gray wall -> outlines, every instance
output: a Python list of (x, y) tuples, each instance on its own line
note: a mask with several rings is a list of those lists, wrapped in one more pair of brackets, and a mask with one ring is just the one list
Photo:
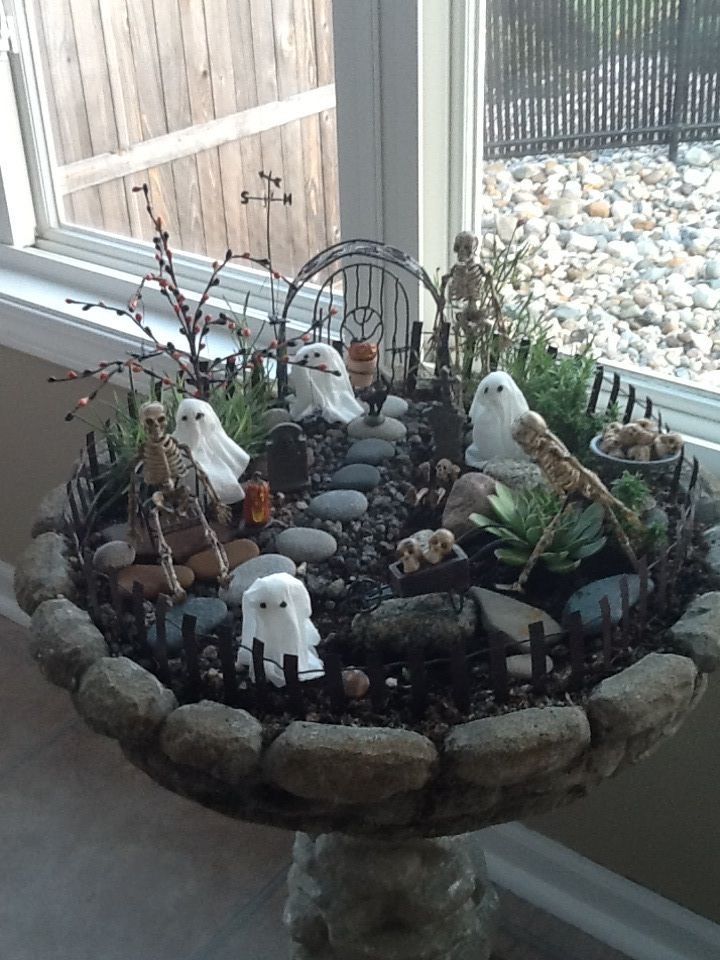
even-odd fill
[[(717, 732), (720, 713), (720, 690), (716, 683), (681, 732), (663, 746), (655, 756), (599, 788), (591, 797), (528, 824), (599, 863), (720, 923), (720, 739)], [(42, 361), (5, 349), (0, 350), (0, 448), (3, 452), (1, 478), (0, 559), (13, 562), (28, 539), (36, 504), (48, 489), (67, 478), (71, 464), (88, 428), (79, 422), (64, 423), (64, 414), (86, 390), (82, 384), (48, 385), (47, 377), (65, 372)]]

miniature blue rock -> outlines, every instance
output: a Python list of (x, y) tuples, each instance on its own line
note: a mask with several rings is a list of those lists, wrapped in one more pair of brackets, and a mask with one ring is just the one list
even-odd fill
[(319, 495), (311, 500), (308, 509), (310, 513), (321, 519), (340, 521), (348, 521), (360, 518), (367, 512), (368, 504), (367, 498), (361, 492), (353, 490), (333, 490)]
[[(227, 615), (228, 609), (226, 604), (222, 600), (212, 597), (191, 597), (182, 603), (177, 604), (167, 611), (165, 620), (167, 649), (169, 653), (179, 652), (182, 648), (182, 623), (185, 615), (196, 617), (196, 625), (195, 630), (197, 635), (209, 634), (217, 628)], [(154, 623), (148, 630), (148, 644), (154, 648), (157, 643), (157, 629)]]
[(377, 465), (394, 457), (396, 453), (395, 445), (383, 439), (369, 438), (367, 439), (359, 440), (352, 444), (345, 458), (346, 464), (364, 464)]
[[(562, 621), (566, 624), (570, 615), (575, 612), (580, 613), (586, 633), (599, 633), (602, 629), (602, 616), (599, 604), (603, 597), (608, 597), (612, 625), (619, 623), (622, 617), (622, 600), (621, 585), (623, 578), (627, 578), (629, 600), (631, 608), (637, 604), (640, 598), (640, 576), (633, 574), (611, 576), (591, 583), (575, 592), (568, 600), (563, 610)], [(653, 586), (651, 580), (648, 586), (649, 592)]]
[(330, 489), (347, 490), (354, 490), (365, 492), (372, 490), (379, 485), (381, 478), (380, 473), (376, 467), (368, 464), (349, 464), (339, 469), (332, 477), (330, 483)]

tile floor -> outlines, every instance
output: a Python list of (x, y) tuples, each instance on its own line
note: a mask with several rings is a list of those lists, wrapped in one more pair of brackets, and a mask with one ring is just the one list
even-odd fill
[[(288, 949), (281, 921), (291, 836), (281, 831), (234, 822), (165, 791), (125, 761), (115, 743), (91, 733), (76, 716), (66, 693), (46, 683), (26, 653), (26, 631), (0, 618), (0, 960), (285, 960)], [(505, 894), (497, 960), (619, 960), (623, 958), (509, 895)]]

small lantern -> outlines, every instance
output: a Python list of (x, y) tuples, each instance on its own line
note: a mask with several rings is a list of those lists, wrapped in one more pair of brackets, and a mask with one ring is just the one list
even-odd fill
[(265, 526), (271, 519), (271, 501), (269, 484), (264, 479), (261, 473), (255, 472), (245, 488), (245, 498), (243, 502), (243, 517), (246, 524), (252, 526)]
[(368, 341), (363, 342), (353, 342), (349, 348), (346, 366), (351, 382), (356, 389), (362, 389), (369, 386), (373, 382), (378, 364), (378, 345)]

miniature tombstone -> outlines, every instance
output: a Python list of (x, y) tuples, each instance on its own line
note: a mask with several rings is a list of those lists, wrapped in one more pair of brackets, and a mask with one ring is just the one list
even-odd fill
[(320, 634), (311, 620), (311, 601), (307, 590), (301, 581), (287, 573), (276, 573), (258, 579), (244, 592), (242, 600), (242, 644), (238, 652), (237, 666), (249, 666), (251, 677), (254, 681), (252, 650), (255, 638), (264, 644), (265, 677), (278, 688), (284, 686), (286, 681), (282, 667), (285, 654), (298, 656), (298, 673), (301, 681), (315, 679), (324, 675), (324, 666), (317, 654), (316, 647), (320, 640)]
[(465, 461), (469, 465), (480, 469), (489, 460), (495, 457), (526, 461), (527, 456), (513, 437), (512, 427), (516, 419), (528, 411), (527, 401), (510, 375), (504, 372), (497, 371), (487, 375), (478, 386), (469, 413), (473, 425), (472, 442), (465, 452)]
[(440, 460), (446, 459), (454, 463), (462, 463), (465, 439), (466, 417), (463, 411), (451, 403), (440, 403), (432, 407), (428, 417), (432, 430), (435, 457)]
[(273, 428), (269, 433), (266, 445), (268, 478), (273, 493), (288, 493), (303, 489), (308, 483), (308, 463), (306, 437), (301, 427), (293, 423), (282, 423)]

